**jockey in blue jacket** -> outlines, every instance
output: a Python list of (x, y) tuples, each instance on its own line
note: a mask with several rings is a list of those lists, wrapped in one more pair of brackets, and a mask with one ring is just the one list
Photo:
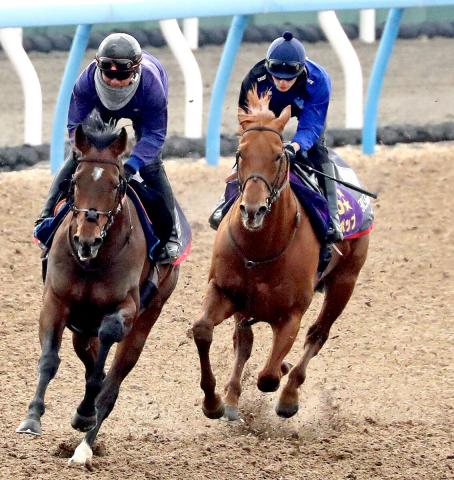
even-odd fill
[[(247, 93), (255, 84), (260, 95), (270, 89), (271, 97), (269, 108), (277, 117), (287, 105), (291, 105), (292, 116), (296, 117), (298, 121), (297, 129), (291, 141), (284, 145), (291, 164), (307, 164), (324, 173), (334, 176), (334, 167), (328, 156), (328, 152), (324, 140), (325, 125), (331, 90), (331, 81), (326, 71), (320, 66), (306, 57), (305, 50), (301, 42), (294, 38), (291, 32), (284, 32), (284, 34), (273, 41), (267, 51), (266, 58), (257, 63), (249, 72), (242, 82), (239, 100), (240, 107), (247, 111)], [(331, 222), (327, 237), (327, 243), (334, 243), (343, 239), (340, 225), (337, 206), (336, 182), (320, 175), (319, 181), (325, 193), (328, 203)], [(220, 221), (219, 212), (222, 205), (217, 207), (209, 221), (215, 229)]]
[[(105, 122), (116, 121), (123, 118), (130, 119), (136, 136), (136, 142), (131, 154), (124, 166), (126, 179), (128, 180), (138, 171), (147, 186), (156, 191), (163, 200), (175, 225), (175, 207), (173, 193), (164, 169), (161, 157), (161, 151), (167, 132), (167, 113), (168, 81), (167, 74), (160, 62), (152, 55), (142, 50), (136, 39), (130, 35), (123, 33), (115, 33), (106, 37), (99, 46), (95, 59), (80, 75), (74, 87), (70, 103), (67, 126), (71, 142), (78, 124), (82, 123), (93, 109), (97, 109)], [(72, 152), (56, 176), (51, 186), (47, 201), (36, 223), (38, 224), (45, 218), (52, 216), (56, 204), (65, 192), (63, 186), (71, 177), (77, 166), (77, 157)], [(172, 261), (178, 256), (179, 244), (174, 231), (161, 256), (162, 260)]]

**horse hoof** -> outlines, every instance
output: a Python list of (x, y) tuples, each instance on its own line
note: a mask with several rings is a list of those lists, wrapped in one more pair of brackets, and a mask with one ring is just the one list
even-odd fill
[(284, 404), (278, 403), (278, 404), (275, 409), (277, 415), (284, 418), (289, 418), (293, 416), (297, 413), (299, 408), (298, 404)]
[(204, 414), (207, 418), (213, 419), (217, 419), (221, 418), (224, 414), (225, 408), (223, 403), (222, 402), (214, 409), (208, 409), (203, 403), (202, 408), (202, 410)]
[(96, 420), (96, 415), (91, 416), (87, 417), (80, 414), (76, 411), (72, 418), (71, 423), (72, 428), (81, 432), (86, 432), (92, 429), (96, 424), (97, 418)]
[(84, 439), (78, 446), (75, 450), (73, 455), (68, 462), (68, 466), (85, 466), (89, 470), (93, 470), (92, 463), (93, 452), (91, 448)]
[(280, 380), (278, 377), (268, 376), (263, 376), (258, 378), (257, 385), (258, 389), (263, 392), (267, 393), (268, 392), (273, 392), (277, 390), (278, 390), (280, 384)]
[(240, 420), (240, 416), (238, 408), (233, 406), (228, 405), (224, 405), (224, 414), (222, 418), (228, 421), (236, 421)]
[(42, 434), (42, 431), (40, 421), (35, 419), (25, 419), (19, 426), (16, 430), (17, 433), (25, 433), (38, 436)]

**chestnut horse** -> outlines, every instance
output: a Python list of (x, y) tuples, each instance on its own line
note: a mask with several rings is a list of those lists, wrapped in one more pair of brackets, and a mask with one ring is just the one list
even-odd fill
[[(302, 317), (310, 304), (319, 280), (317, 273), (320, 245), (306, 213), (296, 198), (289, 184), (289, 163), (283, 149), (282, 132), (291, 115), (291, 106), (286, 107), (277, 119), (268, 107), (270, 98), (268, 94), (259, 98), (255, 89), (248, 93), (249, 114), (239, 108), (240, 137), (237, 160), (240, 195), (220, 225), (214, 243), (208, 288), (203, 305), (203, 315), (193, 326), (193, 334), (200, 358), (201, 372), (201, 387), (204, 393), (202, 408), (208, 418), (219, 418), (224, 415), (229, 420), (239, 419), (238, 403), (241, 392), (241, 377), (244, 366), (251, 353), (253, 341), (252, 324), (261, 321), (270, 324), (273, 334), (271, 351), (258, 377), (257, 386), (263, 392), (277, 391), (283, 376), (288, 373), (288, 380), (281, 393), (275, 411), (280, 417), (292, 417), (298, 410), (298, 389), (305, 379), (308, 363), (319, 351), (327, 339), (332, 324), (340, 315), (350, 298), (360, 271), (366, 259), (369, 241), (368, 234), (356, 239), (343, 241), (336, 245), (342, 256), (335, 253), (323, 277), (325, 292), (324, 303), (316, 321), (309, 327), (300, 361), (292, 367), (284, 361), (298, 334)], [(216, 391), (216, 380), (211, 367), (209, 353), (215, 327), (233, 314), (236, 320), (233, 341), (235, 357), (232, 373), (225, 387), (223, 399)]]
[[(73, 428), (87, 433), (69, 462), (90, 466), (93, 445), (101, 425), (113, 409), (122, 382), (137, 362), (149, 332), (159, 316), (162, 308), (176, 286), (179, 266), (161, 265), (156, 283), (157, 291), (145, 307), (140, 303), (140, 288), (154, 268), (148, 258), (146, 241), (135, 206), (125, 194), (126, 184), (121, 156), (126, 147), (127, 137), (125, 128), (118, 131), (111, 125), (104, 124), (99, 116), (92, 115), (84, 125), (78, 127), (75, 133), (75, 146), (80, 153), (77, 169), (73, 177), (73, 207), (57, 230), (49, 253), (42, 307), (39, 320), (39, 335), (42, 352), (39, 362), (39, 377), (35, 395), (29, 405), (28, 414), (16, 432), (41, 435), (41, 417), (45, 412), (44, 396), (49, 383), (56, 374), (60, 362), (59, 351), (65, 326), (73, 330), (73, 345), (76, 353), (85, 366), (86, 372), (85, 394), (72, 419)], [(109, 372), (105, 375), (104, 368), (108, 353), (114, 343), (118, 343)]]

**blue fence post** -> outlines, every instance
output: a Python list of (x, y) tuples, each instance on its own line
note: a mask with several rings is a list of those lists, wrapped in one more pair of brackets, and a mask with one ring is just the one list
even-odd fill
[(222, 109), (226, 91), (231, 74), (242, 39), (244, 31), (251, 17), (247, 15), (240, 15), (233, 18), (227, 37), (220, 63), (217, 72), (211, 95), (206, 142), (206, 158), (209, 165), (217, 165), (219, 160), (220, 150), (220, 140), (222, 116)]
[(64, 155), (65, 135), (67, 124), (67, 118), (72, 90), (79, 73), (80, 68), (88, 43), (90, 33), (92, 25), (79, 25), (76, 30), (65, 69), (56, 104), (53, 121), (50, 151), (50, 159), (51, 173), (56, 173), (59, 169), (64, 160)]
[(363, 153), (368, 154), (374, 154), (377, 135), (377, 119), (378, 105), (384, 78), (391, 53), (398, 33), (400, 22), (404, 9), (400, 8), (393, 8), (389, 12), (378, 50), (373, 67), (368, 88), (362, 135)]

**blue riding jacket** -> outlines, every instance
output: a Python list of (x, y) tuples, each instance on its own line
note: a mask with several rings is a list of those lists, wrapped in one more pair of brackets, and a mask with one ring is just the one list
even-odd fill
[(94, 108), (98, 109), (104, 121), (117, 120), (124, 118), (131, 120), (136, 137), (136, 143), (127, 162), (135, 171), (154, 162), (160, 162), (159, 155), (167, 133), (167, 115), (168, 81), (167, 74), (160, 62), (153, 56), (146, 52), (142, 52), (141, 75), (139, 86), (130, 101), (123, 107), (117, 111), (108, 110), (102, 103), (96, 92), (94, 76), (96, 68), (95, 60), (81, 73), (74, 87), (70, 103), (67, 126), (71, 141), (73, 141), (74, 132), (78, 124), (82, 123)]
[(277, 117), (287, 105), (291, 105), (292, 117), (297, 117), (298, 121), (297, 129), (292, 141), (298, 143), (302, 151), (308, 151), (318, 142), (324, 131), (331, 91), (331, 81), (326, 71), (319, 65), (307, 58), (304, 72), (298, 77), (294, 85), (286, 92), (280, 92), (276, 87), (271, 76), (266, 69), (264, 60), (257, 63), (244, 78), (241, 88), (239, 100), (239, 106), (246, 110), (247, 104), (247, 93), (256, 83), (259, 94), (263, 94), (268, 90), (272, 91), (269, 107)]

